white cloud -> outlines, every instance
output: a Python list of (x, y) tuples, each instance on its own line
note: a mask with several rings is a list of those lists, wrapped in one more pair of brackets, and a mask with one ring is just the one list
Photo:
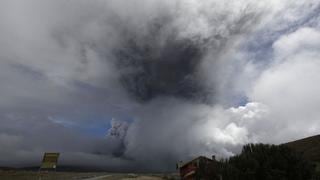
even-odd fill
[(279, 131), (273, 133), (273, 141), (279, 142), (289, 140), (319, 133), (320, 129), (319, 119), (320, 115), (319, 109), (320, 105), (320, 86), (318, 82), (320, 82), (320, 30), (309, 28), (302, 28), (286, 36), (285, 35), (275, 42), (273, 46), (275, 54), (274, 57), (274, 62), (261, 76), (256, 82), (253, 87), (253, 91), (250, 95), (251, 100), (263, 103), (269, 107), (271, 115), (269, 122)]
[[(290, 61), (292, 62), (296, 60), (294, 59), (300, 59), (305, 62), (312, 61), (313, 57), (312, 57), (313, 55), (317, 56), (313, 58), (317, 58), (319, 54), (320, 48), (320, 35), (319, 30), (311, 28), (305, 27), (298, 29), (296, 32), (286, 35), (283, 36), (273, 44), (274, 53), (276, 62), (273, 63), (279, 64), (283, 61)], [(312, 59), (310, 60), (311, 57)]]

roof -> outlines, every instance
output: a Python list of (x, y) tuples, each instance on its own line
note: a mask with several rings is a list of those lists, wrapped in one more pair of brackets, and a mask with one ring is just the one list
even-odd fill
[(181, 168), (187, 165), (188, 164), (193, 162), (199, 159), (206, 159), (206, 160), (214, 162), (215, 160), (208, 158), (204, 156), (199, 156), (195, 158), (190, 161), (187, 162), (182, 164), (180, 167)]

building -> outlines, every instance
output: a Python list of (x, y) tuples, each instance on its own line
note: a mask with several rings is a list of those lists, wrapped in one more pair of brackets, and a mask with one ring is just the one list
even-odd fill
[(222, 180), (222, 176), (220, 174), (221, 164), (217, 161), (216, 161), (214, 155), (212, 159), (202, 156), (200, 156), (186, 163), (180, 163), (177, 167), (179, 170), (181, 179), (184, 180)]

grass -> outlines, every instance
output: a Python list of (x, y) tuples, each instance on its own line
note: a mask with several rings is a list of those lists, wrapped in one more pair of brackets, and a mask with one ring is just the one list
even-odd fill
[(3, 180), (39, 180), (37, 179), (46, 180), (62, 180), (79, 179), (83, 179), (101, 175), (104, 175), (108, 173), (85, 173), (65, 172), (46, 172), (48, 173), (42, 172), (40, 175), (38, 172), (26, 171), (0, 171), (0, 179)]

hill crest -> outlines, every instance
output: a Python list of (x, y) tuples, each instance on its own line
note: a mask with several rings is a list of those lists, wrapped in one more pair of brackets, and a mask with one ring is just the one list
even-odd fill
[(308, 137), (283, 144), (297, 151), (298, 152), (302, 153), (305, 158), (312, 161), (320, 162), (320, 135), (316, 135), (314, 136)]

